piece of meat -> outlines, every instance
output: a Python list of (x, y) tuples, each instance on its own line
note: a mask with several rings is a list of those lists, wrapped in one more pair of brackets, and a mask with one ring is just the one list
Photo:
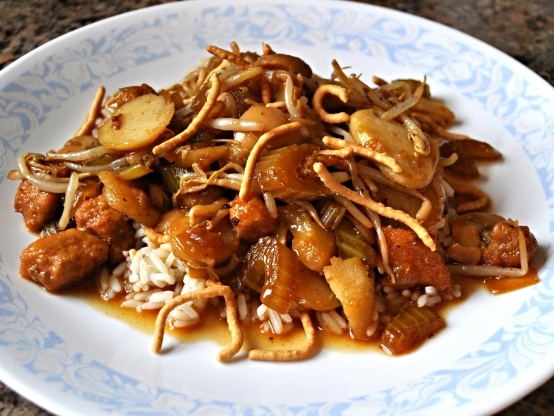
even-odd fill
[(84, 281), (93, 276), (98, 267), (106, 261), (109, 249), (108, 244), (97, 237), (88, 233), (72, 228), (37, 240), (27, 247), (21, 254), (20, 275), (25, 278), (37, 282), (50, 291), (57, 291)]
[(413, 231), (409, 230), (395, 228), (388, 226), (383, 228), (388, 248), (389, 259), (389, 263), (394, 273), (396, 278), (393, 286), (400, 289), (412, 287), (417, 284), (434, 286), (437, 290), (442, 291), (447, 289), (452, 286), (451, 274), (441, 254), (437, 251), (431, 251), (418, 237)]
[(43, 228), (56, 214), (62, 203), (62, 194), (47, 192), (39, 189), (26, 180), (22, 180), (19, 186), (15, 197), (14, 206), (15, 211), (22, 214), (27, 228), (32, 232), (40, 232)]
[(109, 254), (108, 261), (112, 264), (120, 263), (126, 259), (122, 251), (132, 249), (135, 245), (135, 231), (129, 219), (122, 213), (110, 207), (104, 196), (100, 195), (99, 196), (86, 200), (79, 205), (75, 211), (75, 220), (77, 228), (83, 231), (86, 231), (97, 236), (109, 244)]
[(259, 197), (253, 197), (246, 201), (237, 198), (231, 202), (230, 217), (232, 223), (239, 237), (252, 242), (271, 233), (277, 227), (277, 220), (271, 216), (265, 203)]
[(528, 227), (524, 226), (519, 227), (507, 221), (499, 221), (492, 229), (490, 233), (491, 240), (487, 245), (483, 251), (482, 258), (482, 264), (489, 265), (493, 265), (503, 267), (520, 267), (519, 231), (521, 228), (526, 245), (528, 259), (532, 258), (537, 248), (537, 240), (531, 232)]

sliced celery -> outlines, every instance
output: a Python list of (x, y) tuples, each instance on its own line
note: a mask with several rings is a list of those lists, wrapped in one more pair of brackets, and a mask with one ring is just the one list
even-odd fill
[(381, 346), (388, 354), (402, 354), (410, 351), (417, 347), (436, 332), (444, 327), (444, 321), (433, 313), (429, 308), (410, 305), (406, 309), (402, 309), (387, 325), (382, 334), (382, 342)]
[(318, 146), (306, 144), (301, 145), (293, 145), (277, 149), (270, 151), (260, 158), (256, 165), (255, 176), (263, 190), (272, 194), (274, 198), (289, 202), (296, 200), (313, 200), (330, 194), (329, 189), (325, 187), (312, 169), (313, 163), (309, 163), (310, 158), (313, 159), (319, 150)]
[(122, 180), (131, 181), (142, 177), (147, 175), (153, 171), (146, 166), (142, 164), (135, 164), (130, 166), (125, 167), (117, 171), (117, 177)]
[(335, 230), (336, 240), (339, 254), (341, 258), (345, 259), (353, 257), (358, 257), (363, 260), (366, 264), (373, 266), (375, 262), (376, 253), (369, 241), (364, 238), (361, 233), (360, 234), (349, 219), (343, 219)]
[(346, 212), (346, 207), (332, 199), (325, 199), (319, 204), (318, 209), (320, 215), (320, 219), (327, 229), (334, 230), (340, 223), (344, 216)]
[(156, 165), (155, 170), (159, 173), (162, 178), (163, 183), (167, 186), (168, 190), (173, 194), (177, 192), (180, 188), (180, 178), (186, 171), (185, 169), (174, 163), (170, 163), (162, 159), (160, 159), (158, 164)]
[(298, 268), (298, 260), (295, 253), (284, 245), (280, 243), (273, 237), (264, 237), (251, 247), (246, 256), (238, 276), (238, 283), (252, 289), (261, 294), (261, 303), (280, 313), (287, 313), (292, 303), (296, 298), (294, 286)]

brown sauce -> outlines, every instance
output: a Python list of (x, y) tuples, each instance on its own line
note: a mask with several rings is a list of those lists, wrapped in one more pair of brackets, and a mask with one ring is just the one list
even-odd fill
[[(101, 298), (94, 284), (73, 288), (65, 293), (70, 296), (77, 296), (108, 317), (123, 321), (131, 327), (143, 333), (153, 335), (158, 311), (147, 310), (140, 312), (133, 308), (124, 308), (120, 306), (123, 297), (106, 301)], [(209, 340), (223, 347), (229, 343), (231, 338), (226, 322), (219, 317), (215, 308), (207, 307), (202, 313), (202, 319), (198, 324), (184, 328), (178, 328), (171, 330), (166, 327), (166, 335), (173, 337), (184, 343), (191, 343)], [(259, 327), (259, 323), (240, 323), (244, 338), (243, 350), (247, 351), (252, 349), (279, 350), (299, 348), (305, 344), (306, 338), (303, 327), (299, 323), (291, 330), (285, 334), (262, 333)], [(351, 338), (348, 333), (337, 335), (316, 328), (316, 350), (329, 349), (345, 352), (373, 352), (385, 354), (380, 347), (380, 337), (375, 336), (368, 340), (358, 341)], [(462, 300), (456, 300), (433, 308), (435, 313), (444, 316), (451, 307)], [(313, 317), (312, 321), (316, 326), (316, 321)]]
[(525, 276), (519, 277), (504, 277), (500, 278), (496, 277), (488, 277), (482, 281), (491, 294), (496, 295), (513, 291), (536, 284), (540, 281), (537, 274), (537, 270), (530, 267), (528, 272)]
[(499, 295), (534, 285), (540, 282), (537, 271), (534, 267), (529, 267), (527, 274), (521, 277), (469, 277), (455, 276), (455, 281), (462, 285), (462, 293), (464, 294), (466, 290), (475, 290), (480, 287), (484, 287), (493, 295)]
[[(158, 311), (147, 310), (140, 312), (133, 308), (125, 308), (120, 306), (124, 296), (108, 301), (103, 300), (100, 296), (94, 283), (76, 287), (65, 292), (63, 296), (77, 296), (105, 315), (124, 322), (133, 328), (147, 334), (153, 334)], [(505, 293), (535, 284), (539, 282), (536, 269), (531, 268), (526, 276), (514, 278), (478, 278), (454, 276), (454, 283), (459, 284), (462, 290), (462, 297), (448, 302), (442, 302), (432, 308), (433, 312), (443, 318), (448, 326), (447, 314), (450, 310), (471, 297), (472, 293), (485, 288), (493, 295)], [(226, 321), (222, 320), (218, 315), (216, 308), (208, 307), (202, 314), (202, 318), (199, 323), (190, 327), (171, 330), (166, 329), (166, 335), (173, 337), (184, 343), (192, 343), (200, 341), (210, 340), (223, 347), (230, 342), (230, 335)], [(241, 325), (244, 337), (243, 350), (259, 349), (270, 350), (278, 350), (300, 348), (305, 342), (304, 330), (299, 323), (291, 331), (282, 335), (260, 332), (259, 323), (242, 324)], [(359, 341), (353, 339), (347, 334), (337, 335), (317, 329), (316, 336), (316, 351), (327, 349), (344, 352), (361, 353), (373, 352), (385, 354), (380, 347), (380, 337), (375, 336), (369, 340)], [(312, 320), (316, 326), (316, 321)]]

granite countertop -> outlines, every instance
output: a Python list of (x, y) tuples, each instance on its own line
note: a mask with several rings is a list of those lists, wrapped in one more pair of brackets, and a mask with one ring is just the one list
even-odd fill
[[(364, 2), (407, 12), (450, 26), (475, 37), (510, 55), (554, 85), (554, 1), (548, 0), (378, 0)], [(23, 55), (52, 39), (77, 28), (104, 18), (139, 8), (169, 2), (165, 0), (126, 0), (110, 1), (70, 0), (0, 0), (0, 70)], [(547, 415), (554, 411), (554, 377), (544, 385), (501, 412), (501, 416)], [(0, 382), (0, 416), (50, 415)]]

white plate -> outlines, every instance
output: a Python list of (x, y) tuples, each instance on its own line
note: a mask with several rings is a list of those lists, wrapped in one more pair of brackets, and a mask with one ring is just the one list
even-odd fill
[[(548, 379), (554, 372), (554, 303), (552, 242), (554, 235), (553, 185), (554, 165), (553, 88), (517, 62), (477, 40), (429, 21), (381, 8), (345, 2), (281, 0), (275, 2), (225, 1), (185, 2), (160, 6), (115, 17), (70, 33), (28, 54), (0, 73), (0, 228), (0, 377), (5, 383), (45, 408), (59, 414), (327, 414), (459, 414), (490, 413), (505, 407)], [(447, 316), (448, 328), (411, 355), (393, 358), (380, 353), (323, 351), (314, 359), (302, 363), (280, 364), (243, 361), (225, 365), (215, 361), (218, 346), (209, 342), (176, 346), (169, 354), (155, 355), (150, 352), (150, 337), (104, 315), (78, 299), (51, 296), (18, 276), (19, 253), (32, 239), (13, 210), (13, 197), (17, 184), (6, 179), (6, 173), (15, 167), (15, 156), (32, 150), (41, 152), (60, 146), (80, 125), (98, 85), (104, 84), (110, 92), (121, 86), (146, 82), (158, 88), (170, 85), (205, 57), (204, 47), (212, 43), (226, 48), (233, 39), (244, 49), (260, 51), (262, 40), (281, 52), (301, 55), (320, 75), (329, 76), (332, 58), (366, 76), (377, 75), (389, 80), (400, 76), (422, 79), (425, 74), (433, 92), (455, 110), (460, 123), (455, 129), (488, 141), (503, 152), (505, 160), (488, 168), (484, 185), (494, 199), (496, 211), (530, 226), (539, 241), (540, 285), (496, 297), (479, 290)]]

